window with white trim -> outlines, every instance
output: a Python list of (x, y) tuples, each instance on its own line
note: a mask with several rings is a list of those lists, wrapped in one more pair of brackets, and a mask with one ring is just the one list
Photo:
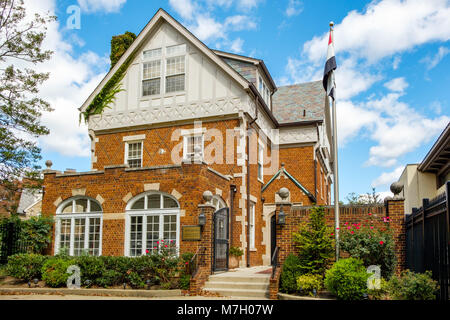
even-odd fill
[(178, 249), (179, 235), (180, 230), (179, 225), (179, 204), (172, 196), (162, 193), (150, 192), (139, 196), (129, 202), (127, 206), (126, 247), (125, 255), (130, 256), (139, 256), (147, 253), (156, 252), (167, 245)]
[(102, 219), (102, 209), (100, 204), (95, 200), (85, 197), (74, 197), (62, 202), (58, 208), (56, 214), (56, 230), (55, 253), (66, 251), (70, 256), (79, 256), (85, 253), (96, 256), (101, 255), (101, 241)]
[(189, 160), (193, 159), (196, 154), (200, 159), (203, 159), (204, 145), (204, 141), (203, 134), (193, 134), (191, 135), (185, 135), (184, 138), (183, 159), (188, 160)]
[(263, 173), (264, 155), (264, 147), (260, 142), (258, 145), (258, 159), (257, 163), (258, 167), (258, 179), (262, 181), (263, 181)]
[(186, 44), (181, 45), (171, 46), (166, 48), (166, 56), (167, 54), (166, 63), (166, 79), (165, 83), (166, 93), (181, 91), (185, 91), (185, 62)]
[(125, 157), (125, 163), (129, 165), (130, 168), (137, 168), (142, 167), (143, 142), (139, 142), (127, 142), (126, 144)]
[(142, 96), (147, 96), (156, 95), (160, 94), (161, 90), (161, 83), (162, 65), (161, 61), (162, 53), (162, 48), (156, 49), (143, 51), (143, 60), (144, 58), (142, 77)]
[(255, 249), (255, 205), (254, 203), (250, 203), (249, 225), (250, 230), (250, 248)]

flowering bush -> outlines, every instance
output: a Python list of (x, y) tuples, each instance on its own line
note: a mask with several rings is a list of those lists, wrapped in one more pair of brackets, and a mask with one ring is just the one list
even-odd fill
[(362, 260), (365, 266), (376, 265), (380, 266), (382, 277), (389, 279), (392, 275), (395, 269), (396, 263), (394, 235), (389, 227), (389, 217), (383, 217), (383, 227), (376, 227), (375, 222), (370, 212), (366, 224), (345, 222), (341, 228), (340, 243), (340, 248), (351, 256)]

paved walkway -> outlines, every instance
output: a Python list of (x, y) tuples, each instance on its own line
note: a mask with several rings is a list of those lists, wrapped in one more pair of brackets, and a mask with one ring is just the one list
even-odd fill
[(272, 268), (271, 266), (255, 266), (257, 267), (244, 268), (240, 268), (232, 269), (226, 272), (220, 273), (214, 273), (217, 274), (226, 274), (227, 276), (246, 277), (259, 277), (266, 278), (269, 276), (271, 276)]

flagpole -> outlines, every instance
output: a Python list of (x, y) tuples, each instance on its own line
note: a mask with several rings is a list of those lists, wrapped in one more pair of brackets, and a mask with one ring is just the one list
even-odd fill
[[(339, 251), (340, 253), (339, 244), (339, 222), (340, 224), (339, 217), (339, 190), (338, 167), (338, 155), (337, 132), (336, 105), (336, 87), (334, 87), (334, 99), (332, 99), (332, 111), (333, 133), (333, 156), (334, 160), (333, 164), (334, 178), (334, 200), (335, 222), (335, 236), (336, 242), (335, 246), (336, 250), (336, 261), (340, 260), (339, 259)], [(330, 32), (333, 32), (334, 23), (330, 21)], [(333, 38), (333, 46), (334, 44), (334, 36)]]

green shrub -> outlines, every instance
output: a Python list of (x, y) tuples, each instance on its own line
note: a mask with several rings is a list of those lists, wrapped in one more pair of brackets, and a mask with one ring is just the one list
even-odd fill
[(380, 288), (378, 289), (368, 289), (368, 295), (370, 300), (384, 300), (388, 299), (389, 296), (388, 283), (384, 278), (381, 278), (380, 281)]
[(186, 274), (184, 275), (182, 275), (179, 280), (179, 285), (180, 289), (187, 290), (190, 288), (190, 284), (191, 276)]
[(293, 241), (298, 249), (298, 252), (300, 259), (299, 267), (302, 274), (317, 274), (324, 275), (328, 265), (334, 256), (332, 229), (326, 226), (325, 212), (323, 207), (315, 207), (311, 209), (308, 223), (301, 225), (299, 231), (293, 234)]
[(61, 287), (66, 286), (67, 280), (70, 275), (67, 271), (68, 267), (76, 264), (76, 260), (69, 260), (58, 258), (49, 258), (44, 264), (41, 270), (42, 274), (42, 278), (48, 286), (53, 287)]
[(98, 277), (95, 281), (95, 282), (98, 286), (105, 287), (105, 288), (117, 285), (122, 285), (124, 281), (121, 281), (123, 275), (114, 270), (106, 270), (102, 273), (101, 277)]
[(327, 270), (325, 278), (325, 285), (329, 291), (339, 299), (346, 300), (358, 300), (363, 299), (368, 290), (367, 285), (367, 280), (371, 275), (367, 272), (361, 259), (349, 258), (347, 259), (342, 259), (335, 263), (331, 269)]
[(291, 293), (297, 291), (297, 278), (301, 275), (300, 262), (299, 257), (291, 253), (285, 260), (284, 265), (283, 263), (282, 271), (280, 279), (280, 292)]
[(99, 259), (99, 257), (91, 256), (80, 256), (75, 259), (75, 264), (80, 268), (81, 278), (81, 284), (85, 284), (86, 280), (90, 280), (92, 282), (96, 282), (96, 279), (103, 277), (103, 273), (105, 272), (105, 265), (102, 259)]
[(145, 285), (144, 281), (143, 280), (137, 272), (130, 272), (127, 276), (128, 283), (135, 289), (140, 289), (144, 287)]
[(233, 256), (238, 257), (242, 256), (244, 252), (243, 251), (241, 248), (237, 247), (231, 247), (229, 253), (229, 254)]
[(305, 274), (306, 275), (302, 275), (297, 278), (297, 289), (300, 293), (304, 293), (310, 295), (310, 296), (314, 296), (314, 290), (315, 290), (317, 294), (323, 287), (323, 278), (321, 275)]
[(439, 288), (437, 281), (433, 280), (431, 270), (424, 273), (415, 273), (409, 270), (407, 270), (402, 273), (400, 277), (395, 276), (391, 278), (388, 284), (389, 293), (391, 297), (396, 300), (432, 300), (436, 299), (436, 293)]
[(371, 219), (368, 224), (361, 225), (355, 224), (345, 223), (340, 236), (340, 248), (345, 252), (349, 253), (351, 257), (361, 259), (366, 267), (373, 265), (378, 265), (381, 269), (381, 274), (383, 278), (390, 279), (395, 270), (396, 265), (395, 246), (394, 238), (392, 232), (389, 228), (388, 220), (385, 220), (385, 227), (376, 227)]
[(18, 279), (25, 281), (30, 281), (36, 278), (41, 280), (41, 271), (42, 267), (46, 261), (48, 257), (37, 254), (17, 254), (12, 256), (8, 257), (8, 262), (6, 268), (7, 274)]

